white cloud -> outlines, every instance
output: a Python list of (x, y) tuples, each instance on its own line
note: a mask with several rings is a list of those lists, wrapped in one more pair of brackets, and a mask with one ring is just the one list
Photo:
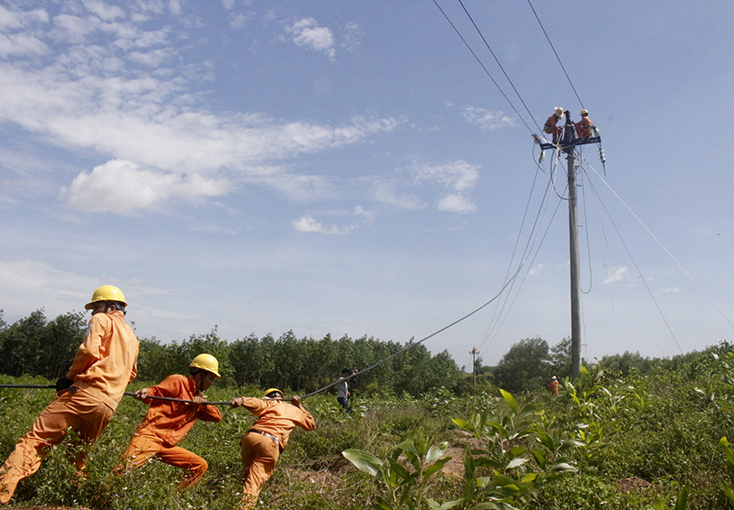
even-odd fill
[(377, 215), (375, 211), (369, 211), (362, 208), (362, 207), (358, 205), (354, 207), (354, 211), (356, 215), (364, 217), (367, 225), (370, 225), (374, 223)]
[(464, 118), (470, 123), (479, 125), (482, 130), (493, 130), (502, 127), (512, 127), (514, 123), (513, 119), (504, 114), (502, 111), (490, 111), (482, 108), (472, 107), (466, 107), (463, 112)]
[(438, 201), (437, 210), (445, 212), (466, 213), (475, 210), (476, 206), (465, 192), (474, 187), (478, 179), (480, 166), (472, 164), (462, 160), (440, 164), (413, 163), (409, 169), (413, 176), (414, 181), (419, 184), (424, 183), (433, 183), (453, 191)]
[(438, 210), (446, 212), (467, 213), (475, 210), (476, 208), (475, 204), (467, 197), (460, 193), (452, 193), (442, 199), (438, 205)]
[(471, 164), (462, 160), (440, 164), (430, 164), (414, 163), (409, 169), (413, 174), (415, 180), (419, 182), (426, 181), (440, 184), (455, 191), (464, 191), (470, 189), (476, 184), (479, 175), (478, 170), (481, 166)]
[(414, 194), (401, 192), (397, 190), (398, 184), (397, 180), (393, 178), (387, 178), (380, 176), (360, 178), (360, 182), (368, 183), (371, 187), (371, 194), (373, 199), (378, 202), (394, 206), (402, 209), (417, 210), (423, 209), (427, 206), (421, 199)]
[[(114, 205), (108, 210), (123, 212), (153, 206), (167, 199), (192, 196), (190, 183), (197, 179), (207, 183), (257, 183), (271, 186), (296, 200), (311, 200), (331, 194), (331, 184), (320, 176), (294, 175), (280, 169), (281, 162), (300, 155), (358, 143), (371, 136), (394, 129), (399, 122), (390, 118), (355, 118), (338, 127), (298, 121), (286, 122), (258, 113), (217, 114), (197, 107), (199, 98), (189, 93), (191, 80), (204, 78), (209, 72), (206, 62), (195, 62), (192, 76), (190, 67), (182, 67), (167, 27), (146, 30), (144, 23), (152, 14), (165, 16), (165, 6), (174, 11), (181, 6), (175, 2), (141, 3), (124, 6), (125, 12), (95, 0), (89, 0), (53, 18), (54, 30), (43, 29), (49, 17), (42, 10), (16, 14), (0, 7), (0, 27), (33, 25), (25, 33), (41, 37), (35, 41), (5, 40), (0, 32), (0, 51), (17, 55), (51, 51), (43, 68), (22, 62), (0, 62), (0, 122), (11, 122), (64, 148), (95, 150), (107, 160), (134, 161), (134, 166), (126, 167), (129, 183), (113, 190)], [(77, 177), (64, 192), (68, 205), (83, 210), (95, 210), (94, 200), (102, 189), (115, 188), (110, 182), (109, 162)], [(293, 40), (298, 44), (331, 54), (334, 43), (330, 32), (307, 19), (293, 25)], [(207, 191), (198, 195), (216, 196), (221, 190), (209, 195)], [(263, 167), (272, 170), (262, 174)]]
[(335, 56), (335, 42), (331, 30), (325, 27), (319, 27), (313, 18), (305, 18), (286, 28), (286, 30), (290, 35), (293, 42), (298, 46), (324, 53), (328, 56), (331, 61)]
[(343, 47), (348, 51), (351, 51), (359, 45), (358, 37), (362, 35), (362, 31), (357, 23), (349, 23), (345, 25), (344, 32), (344, 39), (341, 45)]
[(326, 228), (319, 222), (312, 217), (307, 215), (292, 221), (293, 225), (298, 232), (311, 233), (331, 234), (342, 235), (347, 234), (358, 227), (355, 225), (349, 225), (343, 227), (333, 226)]
[(613, 283), (624, 280), (630, 280), (628, 273), (628, 267), (624, 266), (612, 268), (609, 274), (608, 278), (601, 282), (603, 284), (608, 284)]
[(0, 29), (15, 29), (24, 27), (36, 22), (47, 23), (49, 19), (47, 12), (42, 9), (38, 9), (22, 12), (11, 11), (0, 4)]
[(669, 293), (677, 293), (681, 292), (681, 289), (679, 287), (675, 286), (673, 287), (664, 288), (660, 289), (660, 292)]
[(121, 160), (112, 160), (105, 164), (95, 167), (92, 173), (80, 173), (68, 188), (63, 188), (62, 193), (70, 207), (89, 212), (111, 212), (119, 214), (127, 214), (137, 210), (147, 208), (173, 196), (179, 196), (191, 198), (220, 196), (226, 194), (229, 190), (227, 183), (221, 180), (208, 180), (199, 175), (186, 176), (173, 173), (163, 173), (140, 169), (134, 162)]
[(538, 274), (548, 267), (549, 267), (549, 263), (538, 263), (535, 268), (531, 269), (528, 273), (528, 276), (534, 276)]
[(0, 57), (4, 58), (13, 55), (19, 56), (26, 55), (38, 55), (45, 54), (48, 50), (47, 45), (35, 37), (27, 34), (14, 34), (12, 35), (0, 34)]
[(95, 0), (93, 1), (85, 0), (84, 4), (87, 10), (97, 16), (102, 20), (109, 21), (124, 17), (124, 12), (120, 7), (109, 5), (101, 1)]

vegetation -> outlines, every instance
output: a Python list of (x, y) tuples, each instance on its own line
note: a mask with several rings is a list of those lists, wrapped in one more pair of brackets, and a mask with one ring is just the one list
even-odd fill
[[(677, 509), (701, 510), (734, 508), (734, 454), (729, 444), (734, 416), (734, 347), (724, 342), (707, 350), (669, 359), (649, 359), (628, 353), (584, 364), (580, 379), (565, 379), (557, 398), (545, 391), (543, 378), (514, 389), (492, 385), (490, 380), (511, 382), (513, 373), (495, 369), (482, 375), (481, 388), (474, 391), (470, 376), (452, 378), (454, 385), (438, 386), (439, 377), (411, 372), (418, 381), (400, 381), (400, 370), (410, 371), (412, 362), (437, 371), (445, 359), (414, 349), (398, 357), (379, 378), (362, 377), (352, 416), (344, 413), (331, 394), (319, 394), (304, 401), (319, 423), (316, 432), (295, 431), (275, 473), (261, 495), (261, 508), (282, 509), (362, 510), (366, 508), (417, 510), (479, 509), (526, 510)], [(156, 461), (143, 467), (140, 474), (116, 477), (110, 475), (147, 406), (125, 397), (100, 442), (90, 451), (88, 479), (80, 480), (67, 461), (67, 444), (54, 449), (38, 472), (21, 483), (13, 501), (17, 508), (42, 504), (116, 510), (235, 508), (241, 494), (239, 439), (252, 424), (252, 417), (242, 410), (224, 409), (222, 423), (198, 423), (180, 444), (206, 457), (210, 469), (199, 487), (180, 493), (176, 487), (181, 471)], [(251, 338), (227, 344), (214, 333), (168, 346), (144, 339), (141, 351), (141, 374), (154, 374), (147, 382), (135, 381), (131, 391), (183, 370), (194, 353), (207, 350), (225, 360), (225, 375), (208, 393), (209, 400), (226, 401), (238, 395), (259, 395), (264, 387), (284, 382), (300, 390), (319, 385), (334, 372), (314, 366), (323, 355), (322, 365), (361, 365), (371, 361), (360, 357), (373, 348), (375, 360), (394, 347), (369, 339), (296, 339), (290, 332), (277, 340)], [(5, 457), (53, 395), (52, 390), (0, 389), (0, 457)], [(50, 322), (38, 314), (10, 326), (0, 320), (0, 348), (6, 357), (12, 350), (7, 341), (20, 342), (30, 332), (41, 332), (40, 338), (51, 338), (51, 331), (75, 331), (73, 314)], [(562, 343), (551, 349), (540, 338), (521, 342), (501, 366), (521, 362), (523, 352), (537, 361), (544, 374), (562, 376), (567, 350)], [(277, 364), (286, 362), (289, 349), (304, 357), (295, 379), (278, 379)], [(0, 383), (48, 383), (51, 377), (1, 375)], [(39, 352), (37, 366), (52, 367), (49, 357)]]
[[(253, 335), (230, 342), (220, 339), (216, 329), (207, 334), (192, 336), (184, 341), (164, 344), (154, 338), (140, 338), (140, 351), (138, 365), (138, 379), (145, 381), (159, 381), (186, 366), (197, 355), (205, 351), (219, 359), (223, 384), (238, 386), (276, 387), (307, 394), (335, 381), (345, 367), (366, 368), (398, 352), (406, 346), (395, 342), (383, 342), (367, 337), (354, 340), (346, 336), (335, 340), (329, 335), (319, 340), (308, 338), (299, 339), (290, 331), (276, 339), (270, 335), (259, 338)], [(87, 323), (82, 313), (69, 313), (49, 322), (41, 309), (9, 326), (3, 321), (0, 309), (0, 355), (4, 361), (0, 368), (0, 373), (16, 376), (29, 375), (55, 379), (65, 374), (83, 337)], [(407, 393), (416, 397), (427, 391), (443, 387), (453, 390), (459, 386), (462, 374), (447, 351), (433, 355), (422, 345), (417, 345), (404, 353), (352, 380), (349, 388), (356, 391), (368, 390), (401, 395)]]

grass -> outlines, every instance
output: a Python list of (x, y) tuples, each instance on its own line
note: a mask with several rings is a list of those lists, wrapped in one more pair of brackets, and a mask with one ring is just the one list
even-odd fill
[[(583, 439), (586, 445), (571, 452), (576, 471), (537, 484), (518, 508), (533, 510), (577, 510), (673, 508), (682, 488), (689, 487), (688, 510), (730, 509), (720, 484), (730, 483), (719, 439), (727, 434), (731, 440), (734, 411), (734, 350), (725, 344), (716, 353), (705, 353), (672, 369), (645, 374), (634, 373), (624, 377), (598, 372), (565, 388), (557, 399), (541, 392), (518, 398), (523, 405), (533, 401), (536, 409), (522, 418), (542, 424), (550, 435)], [(469, 419), (472, 414), (487, 411), (490, 418), (508, 416), (508, 408), (498, 391), (458, 397), (440, 390), (419, 400), (406, 396), (376, 396), (355, 401), (353, 416), (343, 414), (333, 395), (316, 395), (303, 403), (316, 419), (318, 430), (307, 433), (296, 428), (273, 476), (261, 494), (262, 507), (274, 510), (313, 509), (365, 510), (384, 493), (379, 481), (351, 465), (340, 453), (353, 447), (386, 458), (404, 433), (417, 430), (437, 441), (450, 441), (453, 456), (462, 457), (464, 444), (478, 451), (492, 443), (490, 430), (481, 441), (458, 434), (451, 418)], [(124, 398), (104, 435), (90, 453), (88, 479), (79, 481), (66, 459), (66, 445), (52, 450), (39, 472), (20, 483), (11, 508), (27, 508), (39, 505), (113, 510), (206, 509), (235, 509), (241, 496), (240, 438), (252, 426), (253, 417), (243, 409), (224, 408), (222, 423), (197, 423), (180, 445), (206, 458), (210, 468), (199, 486), (181, 493), (176, 487), (182, 471), (154, 460), (136, 473), (118, 478), (109, 476), (148, 407), (129, 397)], [(0, 457), (5, 458), (54, 394), (52, 390), (0, 389)], [(439, 502), (463, 498), (462, 464), (453, 463), (450, 475), (439, 475), (427, 496)], [(260, 395), (256, 388), (214, 388), (207, 391), (209, 400), (226, 401), (238, 395)], [(506, 472), (518, 477), (538, 469), (531, 457), (520, 469)], [(45, 379), (27, 377), (16, 379), (0, 376), (0, 382), (49, 383)], [(529, 450), (538, 447), (532, 434), (516, 444)], [(494, 476), (491, 468), (477, 468), (477, 476)], [(144, 386), (138, 381), (130, 387), (131, 391)], [(457, 508), (472, 508), (476, 501)]]

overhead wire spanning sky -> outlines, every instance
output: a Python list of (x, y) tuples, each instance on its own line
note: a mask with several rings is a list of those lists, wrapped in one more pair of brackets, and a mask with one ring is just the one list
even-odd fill
[[(364, 336), (403, 342), (430, 334), (486, 302), (503, 287), (537, 168), (530, 135), (432, 1), (367, 3), (226, 1), (18, 1), (0, 4), (0, 304), (9, 323), (43, 307), (48, 317), (82, 308), (96, 286), (111, 283), (124, 289), (137, 334), (167, 342), (216, 330), (230, 341), (249, 335)], [(732, 248), (731, 149), (726, 125), (732, 113), (730, 35), (734, 6), (724, 1), (698, 6), (683, 2), (531, 4), (510, 4), (462, 1), (539, 124), (559, 105), (578, 117), (578, 101), (538, 23), (539, 18), (601, 134), (607, 155), (607, 181), (675, 257), (725, 315), (732, 317), (729, 254)], [(599, 207), (590, 205), (580, 236), (589, 235), (588, 257), (582, 251), (583, 298), (583, 354), (590, 358), (628, 350), (655, 357), (679, 352), (644, 286), (654, 295), (683, 351), (700, 349), (732, 334), (732, 327), (611, 193), (601, 197), (646, 281), (642, 282)], [(480, 355), (490, 365), (522, 338), (541, 337), (553, 344), (570, 335), (567, 222), (562, 204), (500, 326)], [(433, 353), (447, 348), (459, 365), (470, 363), (469, 351), (483, 341), (493, 318), (489, 308), (425, 343)], [(458, 1), (438, 2), (497, 81), (503, 75)], [(541, 173), (537, 185), (544, 189), (550, 176)], [(584, 157), (594, 163), (597, 156), (585, 148)]]

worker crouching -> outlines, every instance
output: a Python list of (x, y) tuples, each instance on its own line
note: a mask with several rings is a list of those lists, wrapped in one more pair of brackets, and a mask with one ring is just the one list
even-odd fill
[(316, 428), (315, 420), (303, 406), (300, 397), (293, 396), (290, 403), (283, 400), (283, 393), (279, 390), (272, 388), (267, 391), (263, 399), (255, 398), (237, 397), (230, 402), (231, 407), (244, 407), (257, 417), (252, 429), (247, 431), (240, 442), (244, 474), (244, 486), (241, 510), (250, 510), (255, 508), (262, 486), (272, 475), (280, 454), (286, 447), (290, 433), (297, 426), (309, 432)]
[[(197, 484), (206, 472), (208, 467), (207, 462), (196, 454), (176, 445), (187, 433), (198, 419), (211, 422), (219, 422), (222, 417), (221, 413), (214, 405), (207, 405), (201, 393), (209, 388), (215, 378), (220, 378), (217, 359), (209, 354), (202, 354), (194, 358), (190, 365), (190, 375), (186, 377), (178, 374), (169, 376), (156, 386), (139, 390), (135, 394), (135, 398), (150, 405), (147, 415), (134, 434), (123, 456), (122, 463), (115, 468), (115, 473), (128, 472), (141, 466), (154, 457), (167, 464), (184, 469), (184, 473), (178, 486), (183, 489)], [(193, 401), (189, 403), (156, 399), (149, 397), (164, 397)]]

